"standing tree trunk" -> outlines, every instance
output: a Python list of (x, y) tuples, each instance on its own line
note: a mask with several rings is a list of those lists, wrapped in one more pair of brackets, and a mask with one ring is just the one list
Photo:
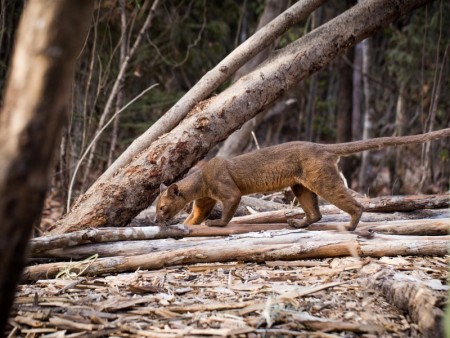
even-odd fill
[(66, 117), (76, 59), (79, 53), (88, 30), (94, 1), (88, 0), (75, 1), (67, 0), (29, 0), (27, 4), (20, 22), (10, 75), (5, 96), (4, 107), (0, 114), (0, 300), (0, 336), (5, 331), (9, 310), (12, 304), (16, 286), (21, 276), (25, 252), (33, 224), (39, 220), (47, 186), (49, 169), (54, 151), (59, 143), (60, 132)]
[(70, 213), (57, 222), (55, 232), (64, 232), (78, 230), (89, 227), (112, 226), (124, 225), (152, 202), (158, 193), (161, 182), (170, 183), (178, 178), (215, 145), (282, 95), (287, 90), (316, 71), (322, 68), (341, 52), (347, 49), (393, 20), (430, 1), (431, 0), (411, 0), (400, 6), (393, 6), (391, 0), (372, 0), (362, 2), (339, 16), (282, 49), (256, 70), (240, 79), (220, 94), (201, 103), (173, 130), (153, 142), (149, 148), (142, 152), (127, 166), (117, 171), (115, 175), (108, 180), (97, 184), (95, 189), (91, 189), (81, 197)]
[[(338, 74), (339, 82), (337, 96), (336, 120), (337, 132), (337, 143), (349, 142), (353, 140), (352, 127), (353, 85), (353, 72), (354, 48), (349, 48), (344, 55), (338, 59)], [(351, 178), (353, 170), (352, 161), (352, 157), (342, 157), (339, 162), (343, 174), (347, 181), (348, 186), (351, 186)], [(347, 0), (345, 6), (349, 8), (356, 4), (356, 0)]]
[[(347, 51), (344, 55), (344, 57), (339, 60), (338, 68), (339, 76), (339, 84), (337, 96), (337, 110), (336, 114), (337, 130), (337, 142), (340, 143), (352, 141), (352, 112), (353, 90), (353, 69), (351, 64), (353, 61), (353, 48)], [(353, 170), (352, 161), (352, 157), (344, 157), (340, 159), (340, 167), (350, 187), (351, 185), (351, 178)]]
[[(372, 51), (371, 44), (371, 39), (367, 39), (362, 42), (363, 56), (363, 68), (364, 108), (363, 133), (363, 140), (369, 139), (374, 137), (374, 124), (375, 120), (373, 95), (370, 81), (371, 55)], [(367, 189), (372, 181), (372, 170), (370, 156), (370, 152), (366, 151), (362, 153), (362, 159), (359, 177), (359, 183), (360, 191), (364, 193), (368, 193)]]
[(354, 54), (353, 65), (354, 63), (353, 75), (352, 114), (352, 134), (355, 139), (361, 139), (362, 135), (361, 130), (362, 130), (361, 126), (362, 108), (362, 96), (363, 98), (362, 89), (362, 43), (358, 43), (354, 48)]
[[(247, 122), (238, 130), (231, 134), (223, 144), (218, 153), (218, 156), (232, 157), (242, 153), (247, 146), (251, 136), (251, 133), (255, 128), (263, 119), (267, 111), (265, 110)], [(271, 21), (280, 14), (288, 7), (288, 0), (267, 0), (266, 6), (258, 24), (257, 31)], [(237, 71), (233, 79), (236, 80), (252, 71), (269, 56), (275, 45), (273, 42), (272, 45), (266, 48), (249, 61)]]
[[(400, 86), (396, 107), (395, 132), (396, 136), (402, 136), (406, 135), (407, 121), (406, 96), (407, 98), (405, 91), (406, 85), (403, 81)], [(399, 147), (394, 150), (395, 154), (395, 164), (394, 171), (392, 177), (393, 179), (391, 183), (392, 185), (392, 190), (394, 194), (398, 194), (403, 191), (404, 182), (403, 179), (405, 176), (405, 150), (403, 147)]]
[[(444, 53), (443, 58), (441, 63), (436, 70), (435, 80), (433, 86), (432, 97), (432, 101), (427, 119), (425, 125), (425, 130), (429, 131), (433, 130), (435, 122), (437, 111), (438, 103), (440, 98), (442, 87), (443, 70), (447, 61), (448, 55), (449, 45), (447, 45)], [(431, 147), (431, 143), (427, 143), (422, 146), (422, 157), (421, 180), (420, 184), (421, 186), (421, 192), (427, 189), (425, 188), (433, 183), (433, 165)]]
[(313, 142), (313, 122), (315, 103), (316, 94), (317, 90), (318, 74), (316, 73), (311, 76), (310, 81), (306, 107), (305, 112), (306, 117), (305, 122), (305, 134), (304, 138), (306, 141)]

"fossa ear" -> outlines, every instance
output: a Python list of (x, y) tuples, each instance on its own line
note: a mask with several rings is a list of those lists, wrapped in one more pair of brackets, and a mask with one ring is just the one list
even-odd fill
[(167, 188), (167, 192), (169, 196), (173, 197), (177, 197), (181, 195), (179, 188), (177, 184), (172, 184)]

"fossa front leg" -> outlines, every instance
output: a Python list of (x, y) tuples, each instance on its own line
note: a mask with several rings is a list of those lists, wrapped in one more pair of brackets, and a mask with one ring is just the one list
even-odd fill
[(208, 226), (211, 226), (224, 227), (229, 223), (237, 209), (239, 205), (241, 199), (241, 195), (237, 197), (233, 197), (226, 200), (222, 201), (222, 215), (221, 219), (217, 220), (208, 220), (204, 223)]

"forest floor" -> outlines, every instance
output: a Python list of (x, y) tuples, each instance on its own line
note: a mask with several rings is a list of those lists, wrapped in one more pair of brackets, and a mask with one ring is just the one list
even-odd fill
[(341, 258), (287, 262), (268, 262), (264, 264), (247, 264), (236, 262), (225, 264), (200, 264), (167, 268), (155, 271), (141, 271), (91, 278), (80, 278), (75, 281), (52, 279), (20, 285), (10, 322), (12, 326), (8, 337), (219, 337), (237, 336), (258, 337), (282, 336), (319, 337), (422, 337), (417, 326), (410, 317), (389, 302), (378, 292), (367, 287), (367, 278), (384, 269), (399, 271), (438, 286), (434, 291), (442, 307), (446, 298), (446, 292), (441, 284), (446, 284), (449, 257), (397, 257), (374, 259)]
[(168, 267), (157, 270), (138, 270), (133, 272), (69, 279), (43, 279), (19, 286), (6, 337), (45, 337), (49, 338), (70, 337), (192, 337), (423, 337), (422, 327), (414, 313), (408, 311), (406, 306), (401, 309), (380, 289), (374, 288), (372, 282), (381, 274), (386, 274), (394, 279), (401, 275), (414, 285), (420, 284), (432, 292), (434, 305), (439, 312), (444, 308), (447, 297), (447, 279), (450, 256), (437, 257), (425, 256), (406, 256), (402, 257), (349, 257), (251, 263), (236, 262), (222, 263), (207, 263)]

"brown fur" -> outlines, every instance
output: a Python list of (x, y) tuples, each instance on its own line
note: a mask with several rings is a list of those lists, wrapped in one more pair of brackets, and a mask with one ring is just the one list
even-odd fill
[(450, 136), (450, 128), (420, 135), (397, 137), (387, 137), (332, 145), (318, 144), (306, 142), (291, 142), (261, 149), (229, 159), (217, 157), (205, 163), (197, 170), (180, 181), (167, 187), (161, 185), (161, 193), (158, 200), (156, 218), (157, 222), (165, 224), (190, 202), (195, 200), (192, 212), (184, 222), (186, 225), (199, 224), (206, 219), (218, 200), (222, 205), (222, 216), (220, 220), (208, 220), (204, 223), (209, 226), (227, 226), (239, 204), (242, 195), (274, 191), (290, 187), (307, 215), (302, 221), (293, 221), (289, 223), (296, 227), (304, 227), (321, 219), (318, 203), (317, 194), (351, 216), (349, 230), (355, 230), (364, 209), (351, 195), (350, 191), (345, 187), (337, 167), (339, 156), (344, 156), (371, 149), (380, 149), (388, 146), (421, 143), (440, 138)]

